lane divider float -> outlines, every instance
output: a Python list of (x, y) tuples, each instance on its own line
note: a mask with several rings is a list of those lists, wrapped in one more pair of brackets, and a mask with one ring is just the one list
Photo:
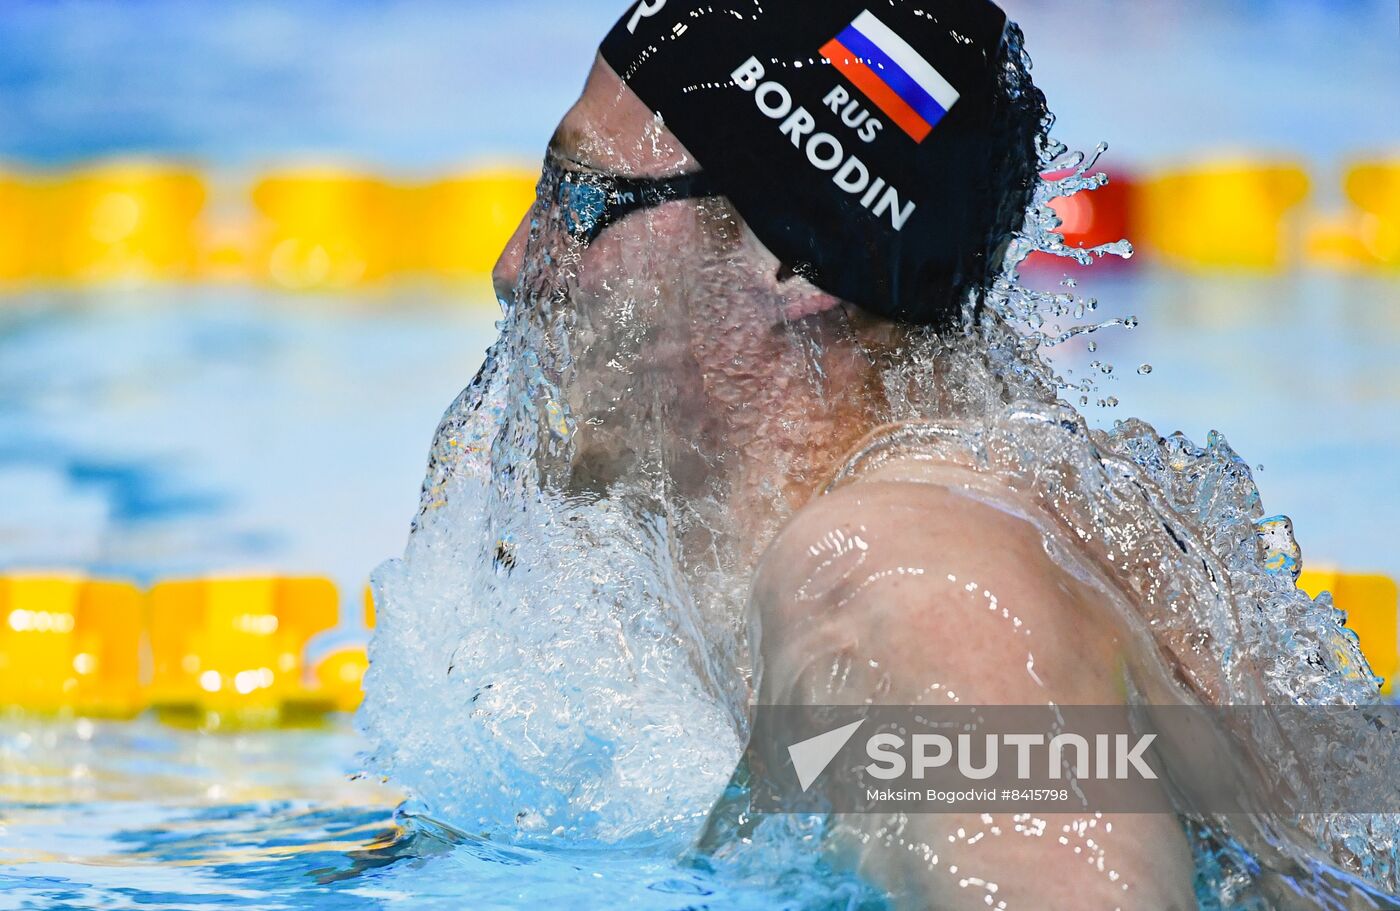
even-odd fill
[(363, 641), (342, 642), (329, 650), (315, 647), (315, 640), (340, 626), (339, 594), (333, 581), (316, 577), (217, 577), (160, 581), (146, 591), (131, 582), (90, 579), (77, 575), (35, 573), (0, 576), (0, 708), (43, 714), (131, 718), (149, 709), (170, 722), (204, 727), (294, 724), (359, 706), (361, 678), (368, 665)]
[[(170, 723), (203, 727), (292, 725), (314, 721), (329, 713), (354, 711), (362, 699), (361, 681), (369, 665), (365, 647), (359, 639), (335, 641), (340, 622), (340, 596), (333, 581), (317, 577), (216, 577), (162, 581), (145, 590), (127, 581), (84, 578), (80, 575), (15, 573), (0, 577), (0, 710), (45, 715), (130, 718), (149, 710)], [(1400, 668), (1400, 593), (1394, 580), (1381, 575), (1307, 569), (1297, 584), (1313, 598), (1330, 591), (1334, 605), (1346, 613), (1346, 626), (1356, 634), (1374, 672), (1387, 680), (1383, 692), (1392, 693), (1392, 680)], [(364, 625), (374, 627), (373, 595), (365, 588)], [(330, 648), (315, 641), (330, 633)]]
[[(246, 182), (212, 177), (186, 164), (156, 160), (117, 160), (60, 172), (0, 171), (0, 288), (133, 281), (251, 281), (298, 292), (370, 288), (394, 279), (431, 278), (471, 282), (482, 280), (535, 198), (536, 170), (513, 166), (477, 168), (418, 181), (393, 179), (352, 168), (315, 165), (275, 170)], [(1305, 265), (1337, 270), (1394, 273), (1400, 270), (1400, 157), (1357, 161), (1341, 175), (1347, 207), (1327, 212), (1305, 204), (1315, 187), (1336, 179), (1314, 178), (1302, 162), (1242, 156), (1138, 173), (1111, 169), (1107, 187), (1053, 202), (1069, 245), (1091, 246), (1128, 237), (1144, 255), (1133, 259), (1191, 272), (1277, 273)], [(1044, 268), (1076, 269), (1068, 262), (1039, 259)]]

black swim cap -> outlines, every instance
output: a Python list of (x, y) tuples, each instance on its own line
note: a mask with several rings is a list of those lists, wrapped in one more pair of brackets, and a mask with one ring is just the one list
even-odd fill
[(956, 317), (966, 291), (985, 282), (992, 255), (1008, 233), (1020, 226), (1036, 169), (1031, 129), (1011, 119), (1002, 79), (1007, 18), (991, 0), (641, 0), (626, 13), (601, 46), (602, 57), (694, 155), (758, 237), (783, 264), (834, 296), (891, 319), (918, 324), (945, 324)]

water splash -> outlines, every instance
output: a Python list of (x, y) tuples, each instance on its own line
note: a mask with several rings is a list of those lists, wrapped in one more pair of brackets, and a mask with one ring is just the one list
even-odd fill
[[(416, 794), (417, 807), (466, 830), (521, 842), (537, 839), (614, 842), (692, 832), (726, 782), (744, 738), (742, 656), (735, 635), (743, 592), (714, 566), (680, 559), (687, 539), (707, 532), (705, 516), (676, 498), (665, 470), (650, 461), (622, 482), (605, 486), (579, 469), (593, 458), (579, 448), (580, 423), (602, 439), (618, 401), (577, 396), (571, 377), (596, 366), (576, 351), (578, 337), (598, 315), (579, 305), (579, 251), (561, 230), (556, 173), (542, 179), (527, 261), (514, 300), (505, 301), (499, 336), (479, 374), (448, 411), (435, 437), (420, 508), (403, 558), (383, 565), (373, 578), (379, 612), (362, 722), (378, 746), (370, 763)], [(609, 313), (611, 352), (603, 368), (610, 372), (654, 342), (653, 300), (647, 297), (608, 303), (631, 314)], [(661, 445), (640, 420), (616, 453), (621, 458)], [(629, 384), (616, 395), (638, 394)]]
[[(1087, 263), (1102, 255), (1132, 255), (1126, 240), (1086, 250), (1065, 247), (1050, 200), (1105, 185), (1106, 175), (1089, 173), (1105, 146), (1085, 156), (1047, 138), (1041, 145), (1041, 168), (1056, 173), (1037, 188), (1026, 223), (987, 299), (991, 318), (980, 323), (980, 340), (993, 356), (965, 355), (963, 382), (995, 388), (1004, 407), (958, 412), (963, 448), (949, 447), (944, 456), (1002, 476), (1019, 488), (1029, 486), (1085, 547), (1108, 563), (1153, 628), (1165, 660), (1184, 674), (1197, 698), (1214, 704), (1365, 705), (1378, 702), (1380, 680), (1371, 672), (1345, 619), (1326, 593), (1314, 600), (1295, 586), (1303, 559), (1287, 516), (1265, 517), (1250, 467), (1217, 431), (1200, 447), (1181, 434), (1163, 435), (1141, 420), (1118, 421), (1109, 432), (1091, 431), (1078, 413), (1047, 396), (1047, 390), (1093, 392), (1088, 383), (1069, 384), (1048, 365), (1047, 352), (1071, 338), (1113, 327), (1136, 328), (1136, 318), (1080, 325), (1051, 334), (1042, 328), (1052, 319), (1088, 316), (1094, 307), (1070, 294), (1031, 290), (1019, 283), (1019, 265), (1035, 252)], [(1400, 892), (1400, 820), (1390, 816), (1335, 813), (1280, 820), (1194, 820), (1192, 830), (1202, 865), (1201, 898), (1206, 906), (1225, 908), (1275, 907), (1282, 888), (1305, 907), (1331, 907), (1346, 897)], [(1370, 750), (1400, 756), (1400, 732), (1388, 731), (1367, 744)], [(1340, 761), (1315, 775), (1346, 776), (1351, 771)], [(1107, 376), (1113, 367), (1096, 361), (1092, 366)], [(992, 369), (979, 376), (979, 361)]]

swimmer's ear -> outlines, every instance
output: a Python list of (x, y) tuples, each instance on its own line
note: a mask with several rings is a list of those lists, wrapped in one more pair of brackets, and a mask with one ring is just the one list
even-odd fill
[(803, 263), (795, 264), (781, 263), (777, 271), (776, 278), (782, 299), (784, 316), (789, 321), (794, 321), (843, 306), (841, 300), (823, 291), (810, 282), (804, 274), (810, 267)]
[(726, 200), (725, 209), (736, 228), (741, 232), (738, 236), (738, 254), (753, 265), (754, 275), (767, 285), (767, 289), (778, 302), (785, 320), (792, 322), (844, 306), (843, 301), (820, 289), (809, 280), (811, 264), (782, 262), (768, 250)]

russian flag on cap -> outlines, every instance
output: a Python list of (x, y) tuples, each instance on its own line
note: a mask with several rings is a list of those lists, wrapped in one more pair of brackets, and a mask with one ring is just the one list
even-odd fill
[(845, 29), (821, 49), (821, 54), (840, 71), (897, 125), (914, 140), (921, 143), (958, 100), (960, 95), (930, 62), (868, 10), (863, 12)]

